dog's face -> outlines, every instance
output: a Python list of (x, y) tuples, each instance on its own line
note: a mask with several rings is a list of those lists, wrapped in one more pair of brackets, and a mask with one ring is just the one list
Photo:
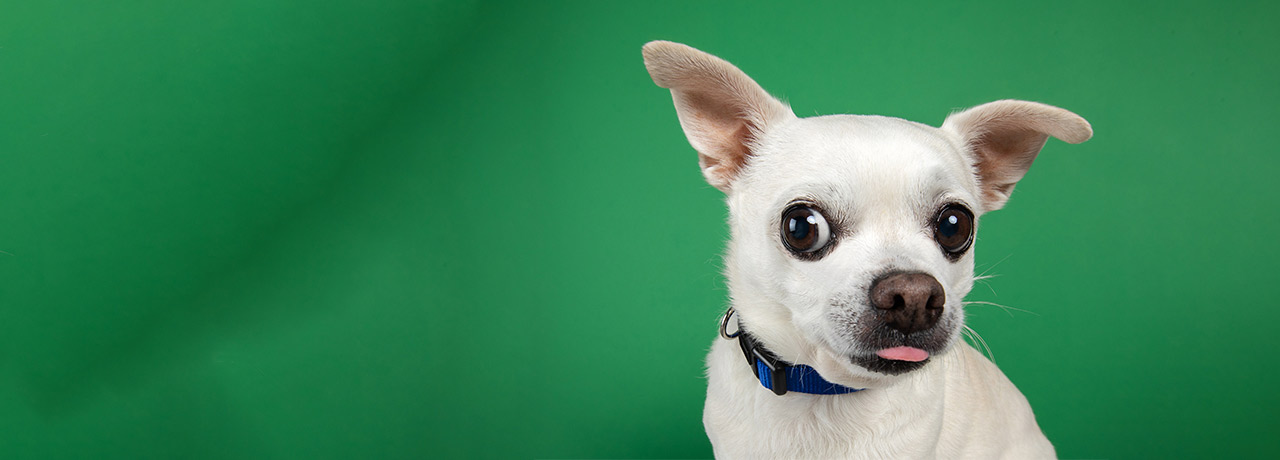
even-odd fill
[[(741, 172), (729, 194), (732, 236), (729, 255), (735, 299), (749, 296), (783, 308), (789, 320), (808, 342), (869, 370), (892, 375), (922, 367), (928, 356), (944, 350), (957, 337), (964, 319), (960, 302), (970, 289), (973, 275), (972, 240), (981, 204), (976, 180), (955, 142), (933, 128), (892, 118), (845, 115), (792, 120), (775, 127), (761, 139), (756, 154)], [(742, 310), (745, 319), (754, 312)]]
[(1049, 136), (1080, 143), (1092, 135), (1086, 121), (1066, 110), (1024, 101), (998, 101), (950, 116), (941, 129), (889, 117), (840, 115), (800, 119), (729, 63), (683, 45), (656, 41), (645, 46), (646, 65), (657, 84), (671, 89), (682, 126), (697, 151), (706, 180), (728, 193), (732, 236), (725, 265), (735, 306), (744, 326), (780, 355), (810, 363), (824, 375), (883, 378), (919, 369), (955, 342), (963, 325), (962, 301), (973, 283), (973, 243), (979, 215), (1002, 206)]

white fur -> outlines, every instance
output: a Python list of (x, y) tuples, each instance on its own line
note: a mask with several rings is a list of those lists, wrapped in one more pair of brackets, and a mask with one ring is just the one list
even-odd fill
[[(783, 360), (811, 366), (829, 381), (867, 390), (846, 395), (774, 394), (757, 381), (735, 342), (717, 338), (708, 357), (709, 384), (703, 422), (719, 458), (1053, 458), (1054, 449), (1039, 429), (1026, 399), (994, 365), (958, 338), (964, 319), (962, 301), (973, 284), (973, 248), (956, 260), (949, 260), (933, 239), (929, 220), (944, 203), (964, 203), (976, 216), (1001, 207), (1049, 135), (1080, 143), (1092, 134), (1087, 122), (1066, 110), (1024, 101), (997, 101), (951, 116), (941, 129), (889, 117), (844, 115), (798, 118), (733, 65), (686, 46), (663, 41), (645, 45), (646, 65), (658, 85), (671, 88), (681, 124), (696, 150), (707, 181), (727, 192), (731, 234), (725, 267), (733, 305), (743, 326)], [(892, 270), (922, 272), (934, 277), (945, 290), (944, 312), (937, 326), (946, 332), (946, 345), (921, 368), (899, 375), (880, 374), (853, 363), (850, 357), (875, 355), (876, 351), (863, 344), (857, 325), (870, 319), (869, 287), (877, 276)], [(819, 260), (802, 260), (790, 254), (779, 239), (779, 215), (797, 199), (821, 203), (828, 219), (843, 222), (836, 246)]]

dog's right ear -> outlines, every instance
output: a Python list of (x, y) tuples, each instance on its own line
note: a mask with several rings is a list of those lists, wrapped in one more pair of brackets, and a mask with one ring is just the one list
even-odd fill
[(728, 193), (732, 183), (757, 147), (757, 141), (771, 124), (795, 117), (787, 105), (772, 97), (742, 71), (726, 61), (683, 44), (654, 40), (643, 47), (645, 65), (656, 85), (671, 90), (680, 123), (690, 143), (699, 152), (699, 163), (707, 182)]
[(1000, 209), (1007, 201), (1015, 185), (1024, 176), (1050, 136), (1074, 144), (1086, 141), (1092, 136), (1092, 128), (1085, 119), (1065, 109), (1033, 102), (1014, 100), (1001, 100), (980, 105), (948, 116), (941, 129), (954, 133), (961, 139), (972, 158), (981, 187), (984, 212)]

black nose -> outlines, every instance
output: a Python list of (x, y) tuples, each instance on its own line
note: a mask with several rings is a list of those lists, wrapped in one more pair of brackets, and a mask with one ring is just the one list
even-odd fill
[(945, 302), (945, 291), (935, 278), (927, 274), (918, 272), (893, 272), (878, 279), (871, 285), (870, 298), (872, 305), (881, 311), (883, 319), (888, 326), (905, 334), (925, 330), (934, 326), (941, 316)]

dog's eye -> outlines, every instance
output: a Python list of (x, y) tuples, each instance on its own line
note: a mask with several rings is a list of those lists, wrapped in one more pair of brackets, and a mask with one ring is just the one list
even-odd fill
[(951, 204), (944, 207), (937, 217), (935, 224), (934, 235), (935, 239), (945, 251), (951, 254), (958, 254), (964, 252), (972, 243), (974, 231), (973, 218), (969, 210), (958, 204)]
[(784, 211), (781, 222), (781, 233), (782, 239), (787, 248), (797, 254), (816, 252), (826, 246), (830, 241), (830, 229), (827, 221), (818, 211), (805, 205), (794, 205)]

